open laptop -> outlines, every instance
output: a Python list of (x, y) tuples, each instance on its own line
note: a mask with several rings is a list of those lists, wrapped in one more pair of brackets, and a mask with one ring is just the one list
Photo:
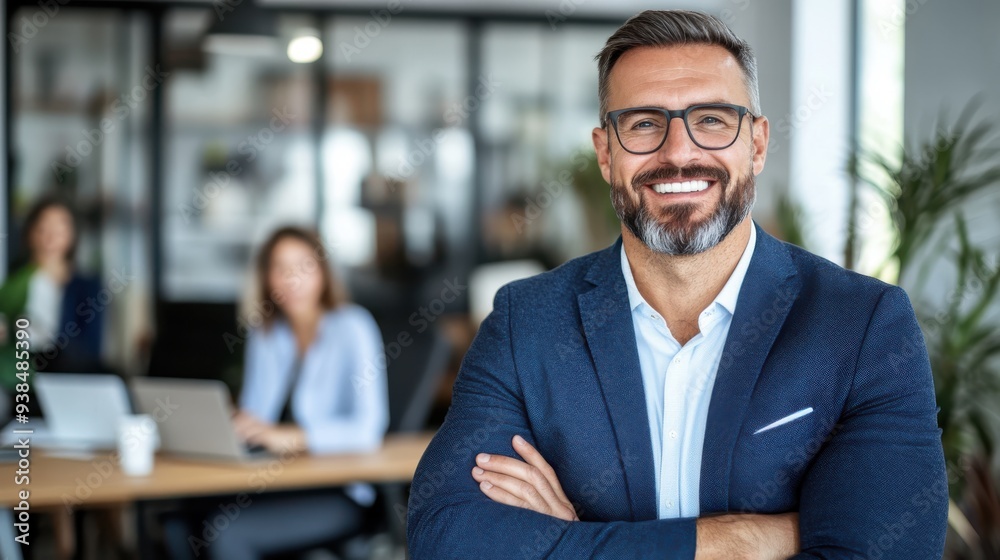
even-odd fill
[(232, 421), (233, 411), (228, 389), (221, 381), (213, 380), (158, 378), (134, 378), (130, 384), (136, 407), (140, 413), (151, 414), (158, 424), (161, 451), (179, 455), (217, 460), (243, 461), (269, 457), (269, 453), (257, 446), (249, 446), (237, 437)]
[(125, 385), (120, 377), (108, 374), (85, 374), (39, 373), (34, 376), (33, 384), (44, 415), (44, 425), (36, 427), (32, 442), (40, 447), (86, 451), (102, 449), (116, 448), (119, 422), (132, 412)]

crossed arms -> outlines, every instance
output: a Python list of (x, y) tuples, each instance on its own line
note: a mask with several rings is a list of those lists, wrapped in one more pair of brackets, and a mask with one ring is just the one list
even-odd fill
[[(738, 515), (641, 521), (578, 521), (554, 472), (536, 451), (513, 358), (510, 331), (510, 287), (498, 292), (493, 311), (468, 352), (454, 389), (453, 404), (446, 420), (422, 459), (411, 490), (408, 533), (411, 554), (416, 560), (538, 558), (564, 559), (601, 558), (683, 560), (710, 558), (868, 558), (940, 559), (947, 511), (947, 488), (936, 417), (933, 388), (922, 337), (905, 294), (897, 288), (886, 289), (873, 312), (858, 359), (857, 370), (838, 430), (811, 462), (799, 490), (799, 512), (780, 516)], [(489, 470), (476, 458), (483, 452), (490, 453)], [(513, 442), (518, 434), (528, 445)]]
[[(554, 470), (536, 449), (520, 436), (514, 436), (512, 443), (513, 449), (524, 461), (501, 455), (478, 454), (472, 476), (478, 482), (483, 493), (496, 502), (549, 515), (568, 522), (579, 522), (574, 506), (564, 492)], [(697, 519), (695, 560), (730, 560), (739, 558), (776, 560), (790, 557), (798, 551), (798, 524), (797, 513), (771, 515), (737, 514)]]

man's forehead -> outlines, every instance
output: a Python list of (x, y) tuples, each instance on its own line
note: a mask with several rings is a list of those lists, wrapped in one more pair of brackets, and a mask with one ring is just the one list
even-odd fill
[(742, 88), (742, 70), (734, 56), (721, 46), (705, 44), (687, 44), (665, 47), (640, 47), (629, 50), (620, 57), (614, 66), (609, 77), (610, 94), (623, 93), (649, 87), (684, 90), (696, 87), (718, 90), (720, 94), (732, 88)]

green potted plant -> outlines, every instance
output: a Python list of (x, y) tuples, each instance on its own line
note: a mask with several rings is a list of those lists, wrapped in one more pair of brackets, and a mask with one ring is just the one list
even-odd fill
[[(970, 103), (953, 124), (938, 124), (933, 138), (902, 149), (892, 157), (865, 149), (852, 157), (848, 170), (856, 185), (866, 185), (882, 197), (897, 233), (897, 242), (891, 247), (885, 267), (894, 267), (896, 281), (907, 286), (920, 320), (934, 374), (943, 444), (953, 502), (949, 519), (960, 542), (949, 542), (952, 558), (993, 558), (1000, 536), (1000, 511), (992, 465), (996, 411), (1000, 406), (1000, 328), (989, 316), (1000, 304), (1000, 250), (983, 250), (972, 242), (961, 210), (978, 194), (997, 191), (1000, 180), (1000, 151), (993, 122), (976, 118), (978, 103)], [(936, 269), (949, 265), (955, 270), (955, 286), (943, 299), (924, 297), (927, 280)], [(851, 215), (849, 243), (859, 238), (856, 216)], [(853, 247), (848, 247), (846, 254), (853, 254)]]

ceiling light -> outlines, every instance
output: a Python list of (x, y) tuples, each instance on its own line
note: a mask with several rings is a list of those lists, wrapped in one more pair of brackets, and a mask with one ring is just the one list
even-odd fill
[(287, 55), (290, 60), (297, 63), (310, 63), (319, 59), (323, 52), (323, 43), (317, 36), (310, 34), (305, 34), (294, 37), (289, 43), (287, 49)]

